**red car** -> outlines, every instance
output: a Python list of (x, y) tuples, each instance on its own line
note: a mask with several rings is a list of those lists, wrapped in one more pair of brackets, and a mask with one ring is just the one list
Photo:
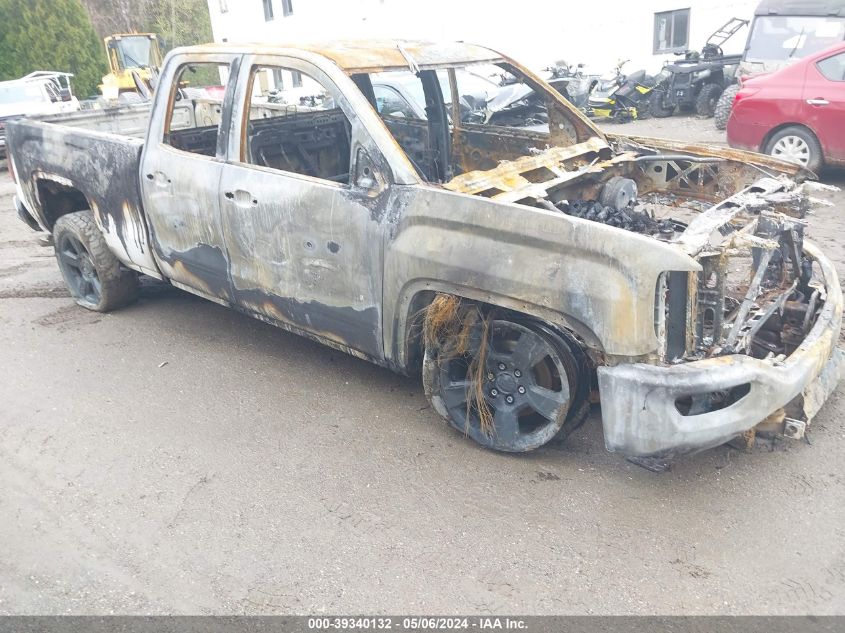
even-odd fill
[(776, 72), (747, 79), (736, 96), (727, 128), (728, 143), (733, 147), (761, 152), (784, 160), (800, 164), (815, 172), (824, 164), (845, 165), (845, 43), (841, 43)]

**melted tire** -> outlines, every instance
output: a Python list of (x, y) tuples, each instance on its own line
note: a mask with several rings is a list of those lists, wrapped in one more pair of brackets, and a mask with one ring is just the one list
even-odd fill
[[(132, 271), (125, 269), (109, 249), (103, 236), (95, 221), (91, 211), (86, 210), (67, 214), (59, 218), (53, 229), (53, 238), (57, 260), (68, 290), (79, 305), (93, 311), (106, 312), (125, 306), (135, 300), (138, 294), (138, 274)], [(80, 256), (88, 260), (76, 267), (72, 262), (70, 250), (74, 250), (78, 264)], [(84, 292), (86, 288), (91, 288), (91, 292)]]
[[(571, 372), (567, 372), (570, 378), (570, 392), (572, 400), (564, 423), (557, 435), (553, 440), (556, 445), (564, 442), (570, 434), (582, 426), (588, 420), (591, 409), (591, 402), (590, 398), (592, 389), (593, 367), (583, 348), (576, 338), (564, 331), (554, 335), (568, 348), (574, 361)], [(542, 325), (538, 326), (546, 328)]]
[[(516, 414), (519, 418), (520, 432), (509, 437), (498, 432), (499, 427), (489, 436), (480, 430), (473, 408), (463, 405), (454, 406), (454, 385), (467, 376), (464, 370), (459, 371), (460, 376), (450, 376), (452, 358), (440, 360), (437, 350), (426, 348), (422, 375), (425, 392), (435, 410), (450, 426), (487, 448), (507, 452), (523, 452), (532, 450), (551, 442), (559, 443), (583, 423), (589, 415), (591, 378), (588, 359), (574, 337), (559, 334), (543, 324), (530, 320), (511, 321), (496, 320), (491, 322), (491, 332), (496, 328), (522, 330), (536, 341), (541, 339), (556, 356), (551, 362), (559, 367), (557, 393), (566, 393), (567, 401), (552, 418), (543, 416), (547, 421), (542, 427), (530, 428), (523, 433), (522, 428), (523, 422), (532, 423), (531, 417), (539, 414), (522, 409)], [(526, 384), (528, 393), (532, 394), (535, 368), (529, 371), (523, 368), (521, 380)], [(498, 384), (498, 376), (495, 381), (485, 385), (482, 389), (486, 393)], [(550, 383), (537, 385), (550, 394)], [(495, 416), (498, 421), (498, 401), (493, 403)], [(490, 355), (494, 354), (496, 345), (491, 338)], [(510, 366), (509, 360), (496, 357), (492, 362), (506, 361)], [(464, 388), (468, 394), (475, 386), (468, 385)], [(507, 394), (503, 391), (498, 400)], [(560, 381), (565, 381), (565, 386), (559, 385)]]

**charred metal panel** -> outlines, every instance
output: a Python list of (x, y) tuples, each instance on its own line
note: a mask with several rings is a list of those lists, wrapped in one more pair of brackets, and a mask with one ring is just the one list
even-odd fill
[(670, 362), (683, 358), (687, 351), (690, 325), (687, 318), (689, 298), (689, 274), (682, 272), (669, 272), (667, 285), (668, 293), (667, 308), (668, 312), (666, 330), (666, 350), (665, 359)]
[(495, 168), (500, 160), (513, 160), (521, 157), (530, 156), (533, 151), (545, 149), (549, 143), (549, 135), (544, 133), (487, 125), (461, 123), (462, 126), (453, 128), (452, 151), (457, 174), (477, 170), (487, 170)]
[(389, 240), (385, 257), (385, 338), (391, 347), (404, 338), (409, 306), (417, 292), (435, 290), (478, 298), (571, 327), (608, 355), (639, 356), (655, 352), (656, 344), (654, 321), (656, 281), (664, 270), (697, 271), (700, 266), (673, 246), (591, 222), (528, 206), (501, 203), (479, 197), (422, 187), (409, 189), (403, 213)]
[[(232, 159), (223, 168), (220, 203), (224, 237), (227, 247), (234, 305), (262, 318), (381, 363), (384, 357), (381, 322), (383, 245), (387, 216), (398, 193), (388, 186), (395, 176), (351, 100), (362, 96), (348, 77), (315, 66), (308, 61), (281, 56), (264, 55), (245, 58), (236, 94), (229, 155)], [(295, 135), (301, 162), (284, 164), (271, 162), (255, 146), (261, 131), (251, 122), (244, 127), (240, 105), (247, 102), (250, 69), (255, 66), (294, 68), (319, 81), (330, 93), (336, 108), (316, 113), (295, 114), (262, 121), (275, 129), (274, 144), (284, 147), (289, 139), (289, 122), (298, 125)], [(336, 142), (326, 147), (320, 144), (337, 125), (342, 126)], [(338, 89), (337, 82), (352, 86), (351, 95)], [(371, 106), (365, 102), (357, 104), (368, 114)], [(251, 147), (240, 131), (248, 128)], [(310, 159), (320, 156), (319, 165)]]
[[(231, 298), (228, 265), (219, 208), (220, 182), (223, 164), (220, 160), (226, 151), (233, 89), (229, 88), (226, 93), (228, 100), (217, 114), (206, 120), (197, 117), (204, 109), (197, 103), (192, 127), (184, 128), (171, 122), (170, 144), (165, 142), (166, 117), (169, 104), (176, 98), (172, 90), (158, 90), (140, 173), (146, 211), (151, 227), (155, 255), (165, 276), (174, 281), (197, 290), (204, 295), (229, 302)], [(234, 55), (201, 55), (171, 56), (160, 81), (162, 86), (172, 86), (179, 67), (187, 63), (230, 64), (230, 85), (238, 78)], [(203, 140), (195, 140), (208, 150), (185, 151), (172, 146), (187, 143), (183, 134), (203, 133)], [(177, 142), (174, 134), (179, 134), (182, 140)]]
[(274, 320), (289, 323), (377, 358), (382, 357), (380, 307), (383, 230), (379, 215), (373, 216), (370, 205), (386, 206), (387, 200), (371, 201), (365, 193), (303, 176), (243, 165), (227, 165), (221, 185), (223, 190), (249, 192), (243, 199), (221, 199), (223, 230), (228, 251), (234, 303)]
[(98, 132), (33, 121), (20, 120), (7, 124), (8, 144), (13, 148), (15, 165), (27, 207), (34, 212), (41, 227), (50, 232), (56, 217), (50, 216), (38, 194), (38, 182), (45, 182), (77, 190), (84, 195), (110, 248), (121, 262), (132, 268), (156, 276), (160, 275), (151, 251), (148, 229), (143, 212), (137, 177), (143, 143), (139, 140)]
[(591, 139), (583, 143), (565, 147), (555, 147), (542, 151), (528, 152), (513, 160), (497, 162), (497, 166), (485, 171), (473, 171), (461, 174), (444, 185), (449, 190), (470, 194), (505, 202), (545, 199), (549, 197), (550, 192), (580, 178), (588, 173), (602, 174), (602, 166), (593, 165), (600, 156), (610, 154), (610, 148), (600, 139)]
[(152, 226), (155, 251), (163, 272), (169, 278), (225, 300), (229, 298), (228, 275), (218, 199), (222, 164), (211, 159), (167, 148), (157, 148), (148, 152), (145, 159), (143, 184), (147, 215)]

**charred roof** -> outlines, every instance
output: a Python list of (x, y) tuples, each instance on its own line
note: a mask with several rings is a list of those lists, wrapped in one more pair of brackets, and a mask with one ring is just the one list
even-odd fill
[(306, 51), (326, 57), (349, 74), (407, 68), (413, 64), (422, 70), (464, 63), (470, 64), (502, 61), (503, 57), (498, 53), (481, 46), (460, 42), (434, 42), (411, 40), (341, 40), (318, 43), (289, 43), (269, 44), (265, 43), (211, 44), (186, 48), (184, 52), (238, 52), (258, 54), (279, 54), (295, 51)]

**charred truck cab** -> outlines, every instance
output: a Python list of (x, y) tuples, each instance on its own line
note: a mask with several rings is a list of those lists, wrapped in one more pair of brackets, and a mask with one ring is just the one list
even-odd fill
[[(607, 448), (627, 455), (665, 457), (764, 432), (799, 438), (839, 380), (843, 354), (836, 348), (842, 319), (842, 296), (835, 269), (806, 235), (812, 173), (751, 153), (651, 139), (606, 136), (538, 76), (492, 50), (467, 44), (387, 41), (288, 47), (212, 45), (170, 52), (152, 105), (58, 120), (18, 121), (9, 125), (9, 148), (23, 214), (53, 236), (59, 265), (73, 297), (87, 309), (110, 310), (129, 302), (137, 290), (137, 274), (147, 274), (286, 329), (403, 373), (420, 372), (433, 407), (449, 424), (486, 447), (524, 452), (564, 437), (586, 419), (593, 390), (598, 389)], [(501, 113), (489, 79), (503, 74), (529, 89), (530, 121), (521, 119), (520, 103)], [(285, 72), (302, 76), (302, 87), (284, 89)], [(395, 85), (416, 96), (421, 107), (407, 107)]]

